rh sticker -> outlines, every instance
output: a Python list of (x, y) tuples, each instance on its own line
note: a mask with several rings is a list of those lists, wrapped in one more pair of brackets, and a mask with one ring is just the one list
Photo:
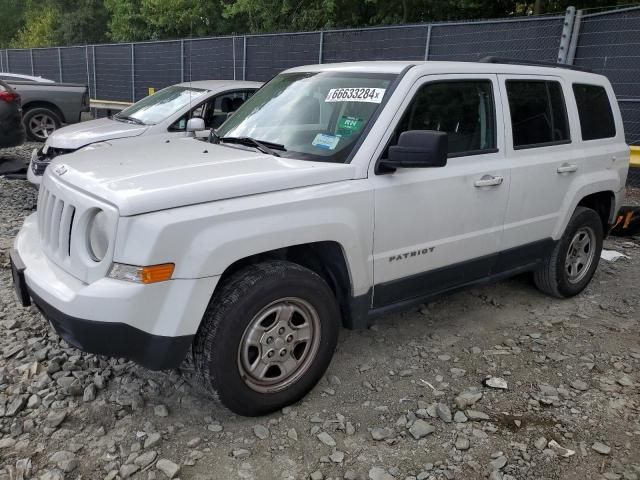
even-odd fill
[(349, 116), (342, 116), (339, 120), (337, 130), (337, 134), (342, 137), (346, 137), (358, 132), (362, 127), (364, 123), (364, 120), (360, 118)]
[(381, 103), (387, 89), (377, 88), (362, 88), (342, 88), (330, 89), (325, 99), (325, 102), (354, 102)]

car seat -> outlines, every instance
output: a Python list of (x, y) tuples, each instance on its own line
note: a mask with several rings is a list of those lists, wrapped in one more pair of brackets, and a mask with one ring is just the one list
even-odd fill
[(218, 128), (225, 122), (229, 115), (229, 113), (233, 111), (233, 104), (232, 99), (228, 97), (224, 97), (221, 101), (221, 113), (214, 113), (211, 124), (211, 128), (216, 129)]

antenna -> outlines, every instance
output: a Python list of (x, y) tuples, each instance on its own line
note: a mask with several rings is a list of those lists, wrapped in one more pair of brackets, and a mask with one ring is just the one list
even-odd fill
[(192, 118), (192, 76), (192, 59), (193, 37), (193, 13), (190, 18), (190, 32), (189, 39), (190, 37), (189, 48), (189, 119)]

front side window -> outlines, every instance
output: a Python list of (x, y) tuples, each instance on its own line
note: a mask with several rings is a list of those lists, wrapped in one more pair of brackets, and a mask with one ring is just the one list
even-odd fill
[(419, 90), (408, 107), (392, 139), (392, 144), (396, 143), (400, 133), (410, 130), (434, 130), (448, 133), (448, 151), (450, 157), (495, 151), (496, 141), (495, 110), (491, 82), (487, 80), (466, 80), (464, 81), (449, 81), (428, 83)]
[(615, 123), (609, 99), (605, 89), (601, 86), (582, 84), (574, 84), (573, 89), (576, 100), (581, 128), (582, 140), (591, 140), (615, 137), (616, 133)]
[(283, 146), (284, 150), (277, 150), (282, 156), (299, 159), (342, 163), (347, 161), (357, 142), (376, 112), (386, 100), (388, 90), (396, 75), (391, 74), (339, 72), (308, 72), (280, 74), (264, 86), (240, 107), (216, 132), (224, 144), (224, 137), (250, 137), (259, 141)]
[(184, 131), (189, 118), (197, 117), (205, 120), (205, 129), (218, 129), (227, 119), (233, 113), (250, 97), (253, 95), (254, 91), (250, 91), (237, 91), (225, 93), (211, 98), (194, 108), (189, 112), (182, 116), (169, 127), (169, 131)]
[(571, 142), (566, 108), (560, 83), (553, 81), (525, 80), (508, 80), (506, 84), (511, 118), (513, 141), (513, 145), (515, 149), (538, 147)]
[(116, 120), (128, 121), (148, 125), (154, 125), (166, 119), (191, 103), (196, 103), (208, 90), (202, 89), (179, 86), (170, 86), (137, 102), (114, 116)]

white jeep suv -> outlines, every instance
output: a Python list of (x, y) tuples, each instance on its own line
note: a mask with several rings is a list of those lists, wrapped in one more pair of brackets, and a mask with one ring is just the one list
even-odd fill
[(587, 286), (597, 267), (604, 237), (623, 196), (629, 160), (620, 114), (611, 86), (605, 77), (567, 68), (488, 63), (418, 62), (368, 62), (296, 67), (278, 75), (247, 101), (208, 141), (186, 138), (171, 140), (130, 140), (112, 148), (71, 154), (53, 163), (45, 173), (36, 213), (26, 219), (11, 253), (16, 292), (25, 306), (33, 301), (66, 342), (91, 353), (127, 358), (151, 369), (177, 368), (189, 353), (202, 382), (226, 407), (242, 415), (260, 415), (301, 399), (323, 375), (332, 358), (340, 326), (362, 329), (374, 315), (418, 303), (468, 285), (531, 271), (538, 288), (558, 298), (576, 295)]

